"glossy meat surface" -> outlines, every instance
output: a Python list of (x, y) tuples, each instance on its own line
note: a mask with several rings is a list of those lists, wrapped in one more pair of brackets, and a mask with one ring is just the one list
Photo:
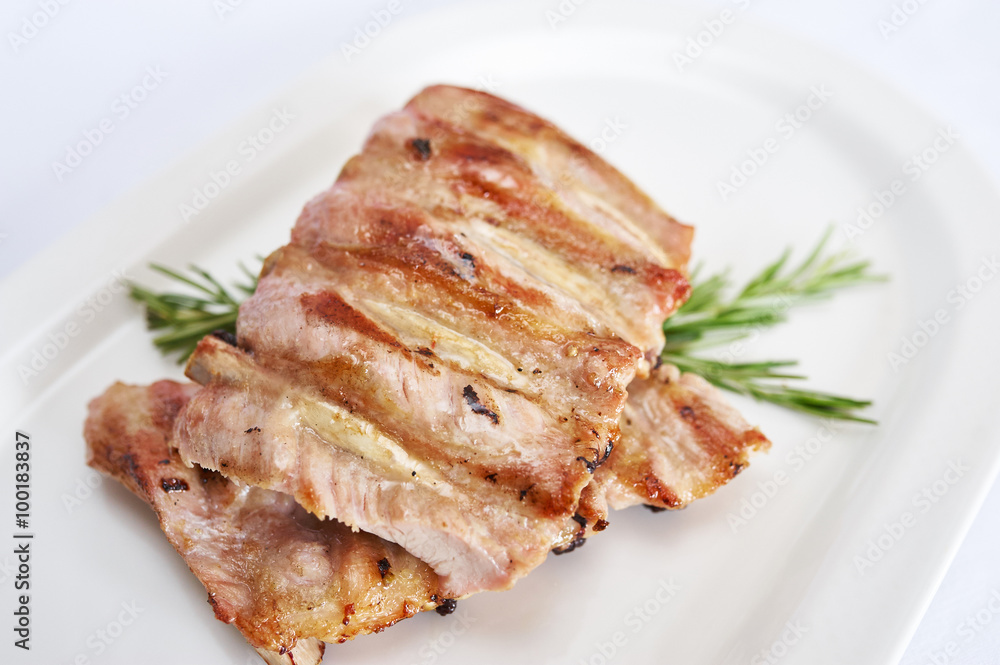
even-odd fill
[(507, 587), (577, 535), (580, 494), (619, 436), (618, 422), (632, 379), (649, 371), (647, 358), (662, 346), (661, 321), (687, 298), (689, 287), (684, 276), (691, 230), (666, 215), (615, 170), (546, 121), (494, 96), (440, 85), (420, 93), (404, 110), (380, 119), (360, 154), (349, 161), (335, 185), (306, 206), (287, 245), (268, 258), (256, 293), (240, 308), (237, 349), (206, 337), (189, 363), (188, 376), (206, 385), (180, 417), (174, 439), (183, 459), (251, 484), (288, 493), (308, 510), (393, 541), (433, 567), (450, 597)]
[(221, 621), (235, 625), (268, 662), (301, 665), (320, 662), (323, 642), (336, 642), (379, 631), (419, 611), (439, 605), (437, 576), (424, 564), (393, 544), (366, 533), (356, 533), (334, 521), (322, 521), (306, 512), (288, 495), (230, 482), (217, 473), (185, 466), (167, 444), (176, 414), (199, 389), (198, 385), (161, 381), (145, 388), (117, 383), (92, 402), (85, 428), (89, 465), (117, 479), (154, 509), (167, 538), (206, 588), (215, 614)]
[(768, 449), (771, 444), (759, 430), (751, 426), (727, 401), (719, 390), (700, 377), (681, 373), (673, 365), (661, 365), (646, 379), (636, 379), (629, 387), (629, 398), (621, 418), (621, 438), (608, 460), (595, 474), (595, 484), (611, 509), (616, 510), (639, 504), (660, 508), (681, 508), (695, 500), (709, 495), (732, 479), (748, 465), (751, 453)]

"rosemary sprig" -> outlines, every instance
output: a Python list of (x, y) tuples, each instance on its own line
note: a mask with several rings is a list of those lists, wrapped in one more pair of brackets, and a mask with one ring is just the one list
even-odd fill
[(727, 271), (699, 280), (699, 269), (691, 276), (694, 286), (691, 298), (663, 325), (668, 340), (664, 352), (689, 351), (697, 346), (713, 347), (746, 337), (759, 329), (786, 321), (788, 308), (806, 301), (829, 297), (836, 290), (865, 283), (884, 280), (882, 276), (872, 275), (870, 261), (852, 259), (849, 252), (827, 253), (826, 248), (833, 229), (832, 225), (804, 261), (794, 269), (786, 270), (792, 253), (788, 249), (776, 260), (760, 271), (734, 297), (727, 299), (724, 295), (731, 285)]
[(663, 360), (676, 366), (682, 371), (697, 374), (720, 388), (776, 404), (783, 407), (815, 416), (873, 424), (878, 424), (873, 420), (859, 416), (856, 412), (871, 406), (872, 401), (855, 399), (824, 392), (794, 388), (776, 382), (782, 380), (804, 380), (805, 376), (786, 373), (783, 369), (796, 366), (798, 361), (767, 361), (743, 363), (732, 363), (676, 353), (663, 355)]
[(242, 296), (235, 296), (208, 272), (194, 265), (189, 266), (189, 275), (185, 275), (159, 264), (149, 264), (152, 269), (176, 281), (193, 288), (199, 295), (191, 295), (179, 293), (156, 293), (133, 283), (130, 286), (130, 297), (145, 305), (147, 325), (150, 330), (168, 330), (154, 338), (154, 343), (164, 355), (179, 352), (179, 363), (183, 363), (191, 354), (199, 341), (206, 335), (219, 330), (234, 334), (239, 305), (243, 298), (253, 294), (257, 285), (257, 277), (242, 264), (238, 264), (247, 281), (234, 286)]
[[(667, 341), (661, 356), (664, 361), (675, 365), (682, 371), (696, 373), (720, 388), (816, 416), (870, 423), (875, 423), (857, 413), (872, 404), (868, 401), (787, 386), (787, 382), (804, 380), (803, 376), (787, 371), (798, 364), (794, 361), (731, 362), (699, 356), (696, 352), (744, 339), (759, 330), (785, 321), (790, 307), (827, 297), (839, 289), (885, 279), (872, 273), (870, 262), (852, 259), (847, 252), (830, 253), (825, 250), (832, 232), (832, 226), (802, 263), (789, 269), (791, 251), (787, 251), (753, 277), (732, 297), (727, 296), (732, 284), (726, 271), (700, 280), (696, 269), (691, 298), (664, 325)], [(217, 330), (234, 333), (240, 300), (256, 291), (257, 277), (240, 263), (246, 282), (235, 285), (242, 297), (235, 296), (205, 270), (192, 265), (187, 275), (153, 263), (152, 269), (193, 289), (198, 294), (156, 293), (132, 283), (130, 296), (146, 306), (148, 328), (167, 331), (154, 338), (155, 345), (165, 354), (178, 353), (181, 363), (187, 359), (201, 338)]]
[(804, 380), (803, 376), (787, 372), (797, 365), (797, 361), (733, 362), (697, 356), (695, 352), (740, 340), (786, 320), (788, 310), (795, 305), (828, 297), (838, 290), (852, 286), (884, 280), (883, 276), (872, 274), (870, 261), (853, 259), (849, 252), (829, 253), (827, 247), (833, 229), (832, 225), (806, 258), (797, 267), (788, 268), (792, 251), (788, 250), (754, 276), (732, 297), (725, 296), (732, 284), (727, 272), (722, 272), (699, 281), (697, 270), (692, 278), (693, 286), (692, 297), (664, 325), (667, 342), (661, 357), (681, 370), (698, 374), (718, 387), (815, 416), (869, 423), (875, 422), (856, 413), (870, 406), (871, 402), (818, 391), (790, 387), (787, 382)]

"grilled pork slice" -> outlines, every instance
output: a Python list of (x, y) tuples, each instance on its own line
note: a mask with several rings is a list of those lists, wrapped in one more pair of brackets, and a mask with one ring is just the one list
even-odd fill
[[(205, 586), (218, 619), (235, 625), (268, 663), (275, 665), (319, 664), (325, 644), (380, 630), (421, 610), (432, 609), (444, 601), (437, 576), (427, 566), (396, 545), (362, 532), (353, 532), (335, 521), (321, 521), (301, 509), (288, 495), (230, 482), (217, 473), (185, 466), (167, 443), (178, 411), (200, 390), (198, 385), (161, 381), (146, 388), (116, 384), (92, 403), (85, 428), (90, 465), (114, 477), (154, 508), (167, 537)], [(597, 503), (605, 503), (604, 491), (616, 509), (638, 504), (675, 508), (706, 495), (736, 475), (750, 453), (768, 443), (727, 406), (718, 391), (696, 377), (679, 374), (675, 368), (663, 366), (650, 379), (633, 381), (621, 440), (586, 490)], [(566, 548), (571, 549), (595, 531), (593, 521)]]
[(595, 473), (595, 493), (616, 510), (639, 504), (660, 508), (682, 508), (692, 501), (707, 496), (739, 474), (748, 464), (751, 453), (769, 448), (770, 443), (759, 430), (750, 426), (717, 389), (699, 376), (681, 372), (674, 366), (665, 364), (654, 370), (649, 378), (634, 380), (629, 387), (629, 398), (622, 415), (620, 440), (607, 461)]
[(167, 444), (177, 412), (201, 387), (161, 381), (145, 388), (117, 383), (91, 403), (85, 430), (91, 466), (116, 478), (154, 509), (168, 539), (206, 588), (217, 619), (234, 624), (269, 664), (298, 665), (321, 662), (324, 642), (344, 641), (360, 634), (377, 632), (419, 611), (439, 606), (438, 579), (430, 568), (397, 546), (366, 533), (355, 533), (336, 521), (321, 521), (301, 508), (287, 495), (234, 483), (213, 472), (185, 466)]
[(649, 370), (646, 355), (657, 352), (664, 341), (660, 323), (689, 295), (684, 275), (691, 230), (665, 214), (615, 170), (544, 120), (495, 97), (458, 88), (438, 87), (421, 92), (406, 108), (379, 121), (360, 155), (351, 159), (332, 188), (307, 205), (293, 231), (291, 243), (268, 258), (255, 294), (240, 308), (237, 349), (209, 337), (199, 345), (188, 366), (188, 376), (206, 385), (179, 417), (174, 441), (183, 459), (247, 483), (290, 494), (309, 511), (394, 541), (434, 568), (448, 597), (507, 587), (577, 535), (580, 495), (617, 439), (628, 383)]
[[(607, 448), (597, 432), (583, 431), (568, 407), (562, 421), (520, 394), (497, 389), (481, 378), (446, 371), (418, 378), (387, 399), (378, 418), (360, 402), (368, 392), (344, 403), (309, 367), (289, 363), (261, 366), (245, 352), (213, 338), (202, 340), (188, 370), (191, 376), (207, 385), (189, 402), (175, 428), (176, 444), (183, 457), (256, 486), (288, 493), (315, 515), (335, 518), (402, 545), (453, 583), (444, 585), (448, 597), (459, 597), (483, 588), (503, 588), (536, 565), (549, 550), (571, 541), (579, 525), (571, 519), (581, 488), (591, 480), (590, 469)], [(336, 372), (337, 380), (371, 378), (370, 386), (381, 388), (372, 371)], [(413, 370), (415, 364), (397, 363), (387, 369), (400, 374)], [(386, 396), (375, 390), (372, 399)]]

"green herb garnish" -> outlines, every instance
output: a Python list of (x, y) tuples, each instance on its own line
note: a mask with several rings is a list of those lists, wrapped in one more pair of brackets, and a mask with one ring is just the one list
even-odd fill
[(186, 361), (204, 336), (219, 330), (235, 334), (238, 309), (241, 301), (256, 291), (257, 277), (242, 264), (238, 265), (248, 281), (234, 285), (240, 295), (235, 296), (206, 271), (193, 265), (189, 266), (188, 276), (158, 264), (150, 264), (150, 268), (176, 281), (194, 288), (198, 295), (165, 292), (156, 293), (135, 284), (130, 284), (130, 297), (146, 306), (147, 327), (151, 330), (168, 330), (154, 338), (154, 343), (164, 355), (179, 352), (179, 363)]
[(803, 376), (788, 371), (798, 364), (794, 360), (740, 362), (702, 357), (695, 352), (737, 342), (786, 320), (788, 310), (794, 306), (829, 297), (839, 289), (885, 280), (884, 276), (872, 274), (870, 261), (854, 259), (848, 251), (832, 253), (826, 250), (833, 229), (832, 225), (804, 261), (794, 268), (788, 267), (792, 252), (788, 249), (775, 261), (764, 268), (733, 296), (726, 295), (731, 289), (731, 281), (725, 271), (700, 280), (697, 269), (692, 277), (692, 297), (663, 325), (667, 340), (661, 358), (682, 370), (697, 374), (721, 388), (815, 416), (875, 424), (871, 420), (856, 413), (872, 404), (868, 401), (787, 386), (787, 382), (805, 380)]

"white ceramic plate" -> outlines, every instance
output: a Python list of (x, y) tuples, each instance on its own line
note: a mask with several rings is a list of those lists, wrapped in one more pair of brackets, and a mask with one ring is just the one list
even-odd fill
[[(736, 5), (720, 36), (710, 39), (702, 17), (637, 3), (585, 3), (552, 27), (549, 7), (515, 3), (500, 9), (467, 8), (386, 27), (350, 64), (338, 54), (280, 96), (97, 217), (3, 283), (0, 379), (3, 447), (2, 538), (13, 532), (12, 451), (15, 428), (31, 434), (33, 445), (32, 652), (15, 650), (7, 628), (2, 661), (55, 664), (160, 662), (249, 663), (255, 659), (236, 631), (214, 620), (202, 588), (162, 536), (150, 511), (117, 485), (86, 469), (81, 431), (86, 402), (115, 380), (145, 383), (181, 372), (152, 349), (139, 310), (122, 295), (114, 272), (162, 286), (144, 267), (151, 260), (179, 267), (192, 261), (223, 275), (235, 275), (235, 263), (282, 245), (303, 202), (329, 184), (378, 116), (398, 107), (424, 84), (441, 81), (492, 87), (591, 142), (677, 216), (697, 226), (696, 258), (742, 277), (788, 245), (805, 249), (832, 220), (841, 226), (837, 236), (893, 278), (887, 285), (861, 289), (795, 315), (789, 325), (748, 345), (738, 357), (799, 357), (814, 386), (875, 398), (880, 427), (834, 427), (749, 401), (737, 403), (774, 440), (774, 449), (724, 490), (680, 513), (654, 514), (638, 509), (614, 515), (609, 531), (570, 556), (554, 559), (506, 593), (469, 598), (452, 617), (418, 616), (384, 633), (329, 648), (327, 661), (349, 663), (799, 663), (893, 663), (898, 659), (997, 470), (998, 281), (993, 278), (1000, 201), (959, 140), (934, 142), (945, 127), (877, 80), (815, 49), (745, 22)], [(844, 231), (898, 179), (896, 198), (862, 234), (848, 241)], [(295, 116), (255, 155), (241, 143), (268, 127), (276, 110)], [(0, 553), (3, 613), (9, 624), (15, 596), (9, 556)], [(723, 201), (718, 185), (734, 168), (757, 172)], [(185, 223), (178, 207), (194, 203), (195, 189), (213, 196), (205, 209)], [(702, 41), (704, 51), (680, 71), (674, 55), (689, 46), (688, 38)], [(887, 354), (900, 351), (905, 337), (920, 346), (913, 358), (893, 368)], [(232, 160), (240, 171), (218, 190), (205, 186)], [(781, 118), (799, 112), (801, 127)], [(122, 603), (138, 608), (134, 621)]]

